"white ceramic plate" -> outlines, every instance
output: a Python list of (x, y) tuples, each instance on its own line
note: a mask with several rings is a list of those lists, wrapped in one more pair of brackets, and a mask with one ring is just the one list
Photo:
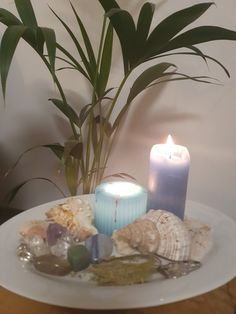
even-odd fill
[[(164, 279), (160, 276), (145, 284), (119, 287), (100, 287), (91, 282), (83, 282), (78, 279), (71, 279), (67, 277), (60, 278), (44, 276), (23, 268), (17, 257), (15, 252), (19, 239), (18, 231), (21, 225), (27, 221), (34, 219), (45, 219), (45, 213), (47, 209), (64, 200), (59, 200), (35, 207), (20, 214), (8, 221), (0, 227), (0, 250), (1, 254), (0, 263), (0, 284), (5, 288), (15, 293), (31, 299), (50, 304), (74, 308), (91, 309), (118, 309), (137, 308), (155, 306), (186, 299), (207, 292), (220, 286), (226, 283), (236, 275), (236, 252), (234, 244), (236, 237), (236, 223), (220, 212), (214, 209), (198, 203), (187, 201), (186, 214), (192, 218), (196, 218), (211, 225), (213, 229), (213, 247), (203, 261), (203, 266), (198, 270), (186, 276), (176, 279)], [(80, 198), (88, 200), (92, 205), (94, 200), (94, 195), (85, 195)]]

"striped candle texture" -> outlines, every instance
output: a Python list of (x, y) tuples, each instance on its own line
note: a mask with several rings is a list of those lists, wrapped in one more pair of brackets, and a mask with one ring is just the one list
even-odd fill
[(129, 182), (119, 181), (113, 182), (106, 182), (101, 184), (96, 188), (95, 193), (95, 225), (99, 232), (108, 235), (112, 235), (113, 231), (121, 228), (131, 223), (136, 219), (146, 213), (147, 197), (147, 191), (142, 187), (133, 183)]

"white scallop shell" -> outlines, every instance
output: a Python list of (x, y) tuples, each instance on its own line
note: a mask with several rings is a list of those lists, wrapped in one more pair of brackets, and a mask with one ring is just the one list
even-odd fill
[(156, 253), (160, 255), (169, 259), (178, 261), (179, 260), (185, 260), (189, 259), (191, 243), (191, 239), (188, 230), (182, 220), (178, 217), (172, 213), (164, 210), (151, 210), (140, 219), (146, 219), (150, 220), (155, 223), (155, 225), (159, 234), (159, 244)]

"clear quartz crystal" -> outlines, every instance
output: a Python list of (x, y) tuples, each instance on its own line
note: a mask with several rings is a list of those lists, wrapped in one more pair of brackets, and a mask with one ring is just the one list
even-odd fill
[(31, 253), (36, 256), (44, 255), (49, 253), (49, 249), (45, 242), (43, 238), (38, 235), (35, 235), (25, 238), (25, 242), (28, 246)]
[(59, 239), (55, 245), (51, 246), (51, 253), (56, 256), (60, 257), (67, 258), (67, 253), (69, 246), (70, 248), (71, 243), (63, 240), (64, 239)]

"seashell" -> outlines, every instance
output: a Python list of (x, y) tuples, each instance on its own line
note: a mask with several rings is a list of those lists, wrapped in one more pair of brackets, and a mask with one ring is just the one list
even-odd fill
[(187, 228), (190, 235), (191, 241), (190, 255), (190, 259), (198, 261), (201, 261), (209, 251), (212, 246), (212, 231), (210, 226), (205, 223), (202, 222), (191, 218), (185, 218), (184, 223)]
[(79, 241), (83, 241), (90, 236), (97, 233), (97, 229), (92, 225), (94, 217), (92, 210), (88, 203), (76, 198), (70, 198), (66, 203), (58, 205), (48, 210), (46, 214), (47, 218), (67, 228), (73, 236), (79, 239)]
[(168, 259), (176, 261), (186, 260), (189, 258), (190, 250), (190, 237), (187, 229), (182, 220), (173, 214), (164, 210), (150, 210), (149, 212), (133, 223), (113, 233), (113, 239), (118, 253), (123, 255), (127, 254), (128, 248), (132, 253), (132, 250), (137, 250), (142, 253), (155, 253)]
[(188, 230), (182, 220), (178, 217), (172, 213), (164, 210), (150, 210), (147, 214), (142, 217), (142, 219), (146, 219), (150, 220), (155, 224), (160, 237), (160, 241), (156, 253), (169, 259), (177, 261), (185, 260), (189, 259), (191, 239)]
[(127, 255), (134, 254), (138, 251), (143, 254), (156, 252), (159, 242), (159, 235), (157, 232), (155, 224), (149, 220), (136, 220), (134, 223), (130, 224), (123, 228), (113, 233), (112, 237), (115, 242), (117, 252), (123, 255)]
[(24, 237), (39, 236), (44, 239), (46, 238), (46, 231), (48, 224), (46, 221), (36, 220), (34, 221), (30, 221), (26, 223), (22, 226), (20, 230), (20, 234)]

